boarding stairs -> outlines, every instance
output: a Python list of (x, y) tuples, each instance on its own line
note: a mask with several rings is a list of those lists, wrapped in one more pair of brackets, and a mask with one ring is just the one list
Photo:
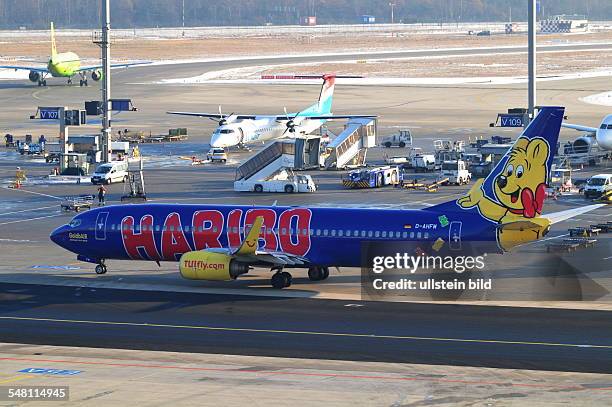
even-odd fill
[(365, 165), (367, 149), (375, 146), (376, 131), (377, 125), (376, 119), (370, 118), (355, 118), (349, 120), (345, 126), (344, 130), (333, 139), (326, 147), (324, 166), (327, 169), (340, 169), (355, 166), (361, 166)]

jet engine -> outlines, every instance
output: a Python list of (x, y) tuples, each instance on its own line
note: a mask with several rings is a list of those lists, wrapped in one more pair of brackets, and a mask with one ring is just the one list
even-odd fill
[(574, 141), (572, 146), (574, 153), (590, 153), (592, 149), (597, 147), (597, 142), (594, 137), (590, 136), (582, 136)]
[(30, 71), (29, 74), (29, 80), (32, 82), (37, 82), (40, 80), (41, 76), (39, 72), (34, 71)]
[(91, 71), (91, 77), (94, 81), (98, 81), (102, 79), (103, 75), (102, 71), (98, 69)]
[(247, 263), (237, 261), (230, 255), (202, 250), (204, 251), (195, 251), (184, 253), (179, 260), (179, 270), (183, 278), (197, 280), (222, 281), (236, 279), (239, 275), (247, 273), (250, 267)]

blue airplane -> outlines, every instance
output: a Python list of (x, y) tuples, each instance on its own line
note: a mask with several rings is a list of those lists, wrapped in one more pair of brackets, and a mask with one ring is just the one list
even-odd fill
[(187, 279), (212, 280), (230, 280), (248, 272), (253, 266), (268, 267), (274, 272), (271, 281), (274, 288), (291, 286), (291, 275), (286, 270), (290, 268), (306, 268), (312, 281), (327, 279), (330, 267), (358, 267), (361, 262), (362, 243), (413, 242), (426, 251), (445, 249), (451, 252), (472, 241), (489, 242), (486, 252), (502, 252), (546, 236), (551, 224), (592, 210), (602, 205), (592, 205), (541, 216), (549, 176), (564, 111), (563, 107), (543, 107), (507, 153), (487, 177), (476, 182), (468, 193), (459, 199), (424, 209), (412, 210), (265, 206), (148, 204), (100, 207), (75, 216), (69, 223), (54, 230), (50, 237), (53, 242), (77, 254), (78, 260), (96, 264), (95, 273), (104, 274), (107, 270), (104, 260), (178, 261), (180, 274)]

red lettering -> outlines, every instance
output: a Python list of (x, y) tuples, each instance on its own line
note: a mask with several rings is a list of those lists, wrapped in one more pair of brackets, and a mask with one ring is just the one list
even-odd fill
[(139, 249), (145, 250), (144, 251), (149, 260), (161, 260), (155, 244), (153, 228), (153, 217), (150, 215), (144, 215), (140, 221), (140, 231), (136, 233), (134, 226), (134, 219), (132, 216), (128, 216), (122, 219), (121, 224), (121, 234), (124, 247), (126, 252), (131, 259), (137, 259), (146, 260), (139, 251)]
[(182, 227), (179, 214), (175, 212), (168, 215), (164, 223), (164, 227), (162, 231), (161, 248), (162, 256), (164, 260), (174, 261), (178, 260), (177, 256), (190, 251), (192, 251), (185, 237)]
[(202, 210), (194, 213), (192, 222), (193, 230), (193, 237), (195, 248), (195, 250), (202, 250), (210, 247), (214, 248), (218, 248), (222, 247), (220, 240), (224, 222), (223, 216), (221, 212), (214, 210)]
[(274, 228), (276, 221), (276, 213), (273, 209), (250, 209), (246, 212), (245, 219), (245, 233), (249, 230), (257, 217), (263, 217), (263, 223), (259, 238), (265, 241), (264, 248), (271, 251), (276, 251), (278, 246), (276, 235), (274, 233)]
[(311, 244), (311, 240), (309, 231), (312, 214), (309, 209), (301, 208), (294, 208), (282, 212), (279, 218), (279, 238), (282, 251), (300, 256), (306, 255), (310, 249)]
[(231, 211), (228, 215), (227, 222), (227, 230), (228, 246), (231, 248), (236, 248), (240, 246), (242, 241), (240, 230), (240, 220), (242, 216), (242, 209), (236, 209)]

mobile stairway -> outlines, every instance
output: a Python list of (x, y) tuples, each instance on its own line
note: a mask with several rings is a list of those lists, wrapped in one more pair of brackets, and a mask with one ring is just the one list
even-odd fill
[(349, 167), (365, 166), (367, 149), (375, 146), (375, 141), (377, 130), (377, 121), (373, 118), (353, 118), (348, 121), (343, 131), (339, 134), (328, 144), (324, 153), (324, 167), (327, 169), (343, 169)]

